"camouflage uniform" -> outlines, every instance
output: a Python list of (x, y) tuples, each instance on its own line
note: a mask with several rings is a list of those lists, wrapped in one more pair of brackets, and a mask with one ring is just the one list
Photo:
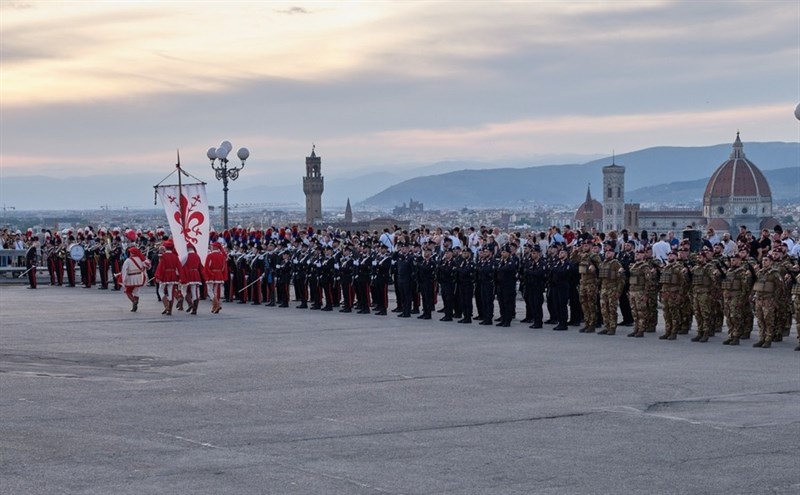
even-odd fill
[(712, 311), (712, 302), (714, 287), (716, 284), (718, 272), (712, 263), (706, 263), (701, 261), (691, 269), (691, 287), (694, 315), (697, 322), (697, 335), (691, 340), (694, 342), (707, 342), (712, 333), (714, 322)]
[(625, 279), (620, 272), (623, 268), (619, 260), (612, 258), (603, 261), (600, 267), (599, 276), (601, 284), (600, 295), (602, 315), (605, 327), (599, 334), (615, 335), (618, 315), (617, 309), (619, 302), (621, 292), (625, 284)]
[(647, 304), (647, 312), (648, 316), (645, 328), (645, 332), (655, 332), (658, 321), (658, 307), (659, 281), (660, 273), (663, 265), (658, 259), (650, 259), (649, 262), (654, 271), (652, 279), (646, 285), (645, 289), (648, 295)]
[[(743, 312), (743, 326), (741, 338), (744, 340), (749, 339), (754, 326), (753, 294), (752, 289), (752, 281), (747, 288), (744, 299)], [(755, 259), (751, 257), (743, 259), (742, 265), (750, 272), (751, 280), (754, 280), (758, 265)]]
[(684, 294), (688, 293), (688, 280), (686, 274), (686, 268), (683, 263), (672, 260), (662, 269), (659, 282), (661, 286), (660, 294), (663, 305), (663, 313), (665, 325), (665, 333), (658, 338), (662, 340), (668, 339), (675, 340), (682, 327), (683, 321), (683, 314)]
[(769, 265), (758, 270), (753, 288), (755, 300), (755, 311), (758, 322), (759, 330), (759, 341), (753, 344), (754, 347), (758, 347), (769, 348), (776, 332), (781, 330), (777, 327), (777, 318), (776, 311), (778, 302), (784, 295), (784, 284), (779, 270)]
[[(692, 293), (689, 290), (681, 292), (680, 297), (681, 325), (678, 334), (688, 334), (692, 326), (692, 320), (694, 315), (693, 310)], [(689, 271), (697, 262), (698, 257), (696, 253), (693, 253), (687, 257), (682, 257), (681, 260), (684, 266)]]
[(583, 333), (593, 333), (597, 324), (597, 311), (598, 273), (601, 261), (599, 255), (591, 253), (581, 253), (578, 259), (578, 264), (580, 276), (579, 294), (581, 306), (585, 321), (585, 327), (579, 331)]
[(726, 345), (738, 345), (740, 337), (745, 333), (744, 305), (749, 304), (747, 300), (747, 295), (752, 285), (752, 276), (749, 269), (745, 265), (740, 265), (730, 269), (721, 284), (723, 295), (725, 317), (727, 321), (728, 331), (728, 339), (722, 343)]
[(655, 282), (656, 272), (655, 268), (647, 261), (637, 261), (630, 266), (629, 295), (634, 323), (634, 331), (627, 336), (636, 337), (643, 337), (646, 330), (649, 329), (650, 317), (650, 307), (649, 300), (651, 296), (651, 288), (658, 285)]
[[(721, 332), (724, 322), (723, 294), (720, 283), (712, 284), (710, 292), (711, 300), (711, 317), (710, 336), (714, 336), (715, 332)], [(712, 263), (718, 271), (722, 272), (728, 267), (726, 258), (720, 254), (715, 253)]]
[[(777, 303), (776, 308), (776, 330), (775, 341), (781, 341), (783, 336), (789, 336), (791, 325), (791, 310), (792, 308), (791, 293), (788, 289)], [(790, 260), (784, 258), (780, 260), (773, 262), (773, 266), (779, 271), (783, 280), (785, 280), (785, 276), (790, 273), (793, 268)]]

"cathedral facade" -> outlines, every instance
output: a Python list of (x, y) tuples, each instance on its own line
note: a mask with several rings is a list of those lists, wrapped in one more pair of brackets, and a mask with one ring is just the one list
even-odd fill
[(778, 223), (772, 216), (772, 197), (769, 185), (764, 175), (756, 165), (745, 156), (738, 131), (730, 157), (716, 169), (709, 180), (704, 193), (702, 210), (643, 210), (638, 203), (624, 203), (624, 180), (625, 168), (614, 163), (603, 168), (605, 205), (601, 205), (587, 192), (587, 199), (576, 212), (576, 224), (589, 226), (598, 220), (596, 213), (598, 205), (602, 212), (602, 230), (620, 230), (624, 227), (630, 231), (647, 230), (653, 232), (679, 231), (690, 225), (693, 229), (712, 228), (719, 232), (729, 232), (735, 236), (740, 225), (755, 233), (764, 228), (772, 228)]

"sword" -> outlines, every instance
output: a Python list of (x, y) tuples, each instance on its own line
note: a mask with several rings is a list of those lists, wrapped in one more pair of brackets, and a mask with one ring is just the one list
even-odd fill
[(261, 275), (252, 282), (244, 287), (238, 291), (236, 292), (241, 292), (245, 290), (256, 283), (262, 280), (263, 279), (263, 275)]
[(27, 274), (29, 272), (35, 268), (37, 267), (33, 266), (31, 267), (17, 277), (17, 278), (21, 278)]

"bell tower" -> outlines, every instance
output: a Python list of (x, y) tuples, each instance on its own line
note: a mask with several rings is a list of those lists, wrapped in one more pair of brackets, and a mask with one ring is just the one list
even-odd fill
[(614, 158), (611, 165), (603, 167), (603, 184), (604, 188), (603, 195), (604, 199), (603, 204), (603, 230), (607, 232), (613, 230), (619, 231), (624, 228), (624, 187), (625, 167), (617, 165)]
[(303, 188), (306, 198), (306, 222), (309, 226), (321, 223), (323, 219), (322, 216), (321, 197), (324, 189), (324, 178), (321, 174), (321, 157), (317, 156), (315, 152), (315, 145), (312, 145), (312, 152), (310, 156), (306, 157), (306, 175), (303, 179)]

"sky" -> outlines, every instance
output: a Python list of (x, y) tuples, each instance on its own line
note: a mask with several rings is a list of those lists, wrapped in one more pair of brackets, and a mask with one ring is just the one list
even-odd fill
[(745, 141), (800, 141), (800, 125), (792, 113), (800, 100), (800, 1), (533, 1), (511, 2), (452, 1), (290, 2), (246, 1), (4, 1), (0, 2), (0, 177), (37, 175), (56, 177), (102, 174), (152, 174), (156, 182), (173, 168), (177, 148), (186, 169), (213, 181), (205, 151), (225, 140), (251, 151), (243, 176), (252, 184), (263, 180), (273, 184), (297, 182), (314, 142), (325, 176), (345, 176), (366, 171), (427, 165), (443, 160), (543, 162), (566, 155), (611, 155), (654, 146), (700, 146), (731, 142), (738, 129)]

